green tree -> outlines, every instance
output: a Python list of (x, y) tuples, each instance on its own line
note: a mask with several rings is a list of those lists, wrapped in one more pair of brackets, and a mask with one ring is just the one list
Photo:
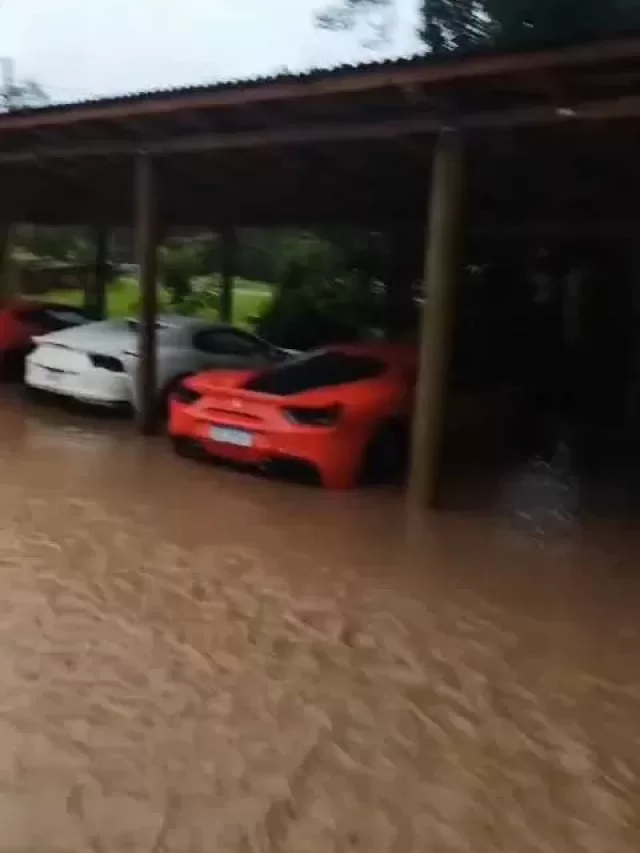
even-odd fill
[(356, 339), (381, 326), (384, 321), (381, 289), (377, 274), (381, 265), (382, 235), (374, 232), (336, 227), (290, 234), (282, 243), (281, 267), (274, 298), (257, 317), (259, 331), (273, 342), (296, 349), (307, 349), (332, 342)]
[(384, 40), (388, 37), (395, 21), (395, 0), (338, 0), (316, 14), (316, 22), (321, 28), (339, 31), (353, 30), (362, 21), (379, 39)]
[[(458, 49), (463, 50), (468, 49), (479, 43), (489, 42), (493, 26), (486, 7), (488, 0), (421, 0), (419, 8), (419, 35), (430, 51), (436, 53)], [(393, 24), (396, 0), (340, 0), (319, 13), (315, 20), (321, 28), (344, 31), (353, 29), (360, 24), (373, 27), (383, 35), (389, 35), (389, 27)], [(521, 0), (512, 0), (515, 4)]]
[(176, 240), (171, 241), (167, 246), (162, 247), (159, 253), (159, 263), (162, 281), (164, 288), (168, 292), (171, 304), (174, 308), (178, 309), (189, 303), (193, 293), (194, 278), (208, 274), (208, 246), (206, 241), (197, 239), (193, 240)]
[(39, 107), (47, 104), (49, 101), (48, 95), (42, 86), (33, 80), (22, 80), (16, 81), (8, 80), (4, 86), (0, 87), (0, 112), (4, 112), (21, 109)]
[(600, 0), (485, 0), (487, 14), (492, 22), (491, 31), (492, 40), (497, 46), (509, 48), (556, 42), (575, 41), (599, 36), (604, 37), (622, 34), (640, 28), (640, 0), (609, 0), (608, 4)]
[[(601, 0), (422, 0), (420, 7), (419, 34), (427, 49), (434, 54), (458, 50), (463, 52), (478, 47), (518, 48), (562, 41), (575, 41), (596, 36), (610, 36), (640, 29), (640, 0), (609, 0), (608, 4)], [(395, 0), (342, 0), (317, 15), (317, 22), (320, 27), (341, 30), (353, 29), (359, 22), (375, 22), (385, 13), (388, 17), (395, 6)]]
[(80, 229), (69, 227), (47, 227), (24, 224), (18, 227), (14, 240), (16, 246), (19, 250), (43, 261), (51, 261), (75, 264), (88, 264), (93, 262), (93, 251), (90, 243)]
[(419, 31), (422, 39), (434, 53), (456, 50), (467, 51), (490, 40), (493, 27), (485, 7), (483, 0), (432, 0), (423, 3)]

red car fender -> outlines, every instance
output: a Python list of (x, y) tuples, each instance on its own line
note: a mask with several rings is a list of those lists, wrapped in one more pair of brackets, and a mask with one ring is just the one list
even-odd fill
[(22, 315), (22, 313), (17, 307), (8, 307), (0, 310), (0, 351), (4, 352), (8, 352), (21, 349), (28, 347), (31, 341), (32, 332)]

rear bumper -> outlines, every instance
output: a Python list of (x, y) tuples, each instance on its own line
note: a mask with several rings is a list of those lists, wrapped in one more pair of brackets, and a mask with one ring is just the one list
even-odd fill
[(131, 398), (130, 382), (126, 374), (119, 374), (97, 368), (76, 373), (59, 369), (52, 369), (43, 364), (28, 359), (26, 363), (25, 382), (29, 387), (50, 393), (75, 399), (79, 401), (101, 406), (120, 406), (130, 402)]
[(211, 433), (214, 427), (229, 427), (227, 423), (206, 419), (194, 412), (190, 406), (171, 401), (170, 406), (169, 432), (173, 439), (187, 439), (202, 449), (206, 454), (242, 465), (261, 467), (286, 463), (296, 463), (315, 470), (326, 487), (338, 489), (350, 488), (356, 485), (359, 471), (361, 454), (346, 446), (342, 437), (333, 429), (307, 429), (280, 431), (263, 429), (253, 431), (245, 427), (241, 428), (252, 433), (253, 443), (251, 447), (241, 447), (212, 440)]

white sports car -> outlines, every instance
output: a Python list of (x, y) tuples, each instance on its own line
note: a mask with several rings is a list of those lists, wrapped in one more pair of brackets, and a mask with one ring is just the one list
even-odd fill
[[(25, 382), (31, 388), (73, 398), (88, 403), (112, 407), (131, 403), (136, 407), (138, 358), (138, 322), (133, 318), (93, 323), (33, 338), (35, 347), (26, 360)], [(232, 326), (179, 315), (160, 315), (157, 320), (157, 391), (159, 407), (163, 407), (175, 385), (187, 375), (206, 369), (216, 368), (229, 369), (258, 366), (285, 359), (290, 353), (272, 345), (258, 336)]]

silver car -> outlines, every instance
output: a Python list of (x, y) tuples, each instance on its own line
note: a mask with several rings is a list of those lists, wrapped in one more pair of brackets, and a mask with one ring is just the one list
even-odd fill
[[(133, 318), (98, 322), (41, 336), (34, 340), (35, 348), (27, 360), (25, 379), (28, 386), (99, 405), (116, 406), (126, 403), (138, 404), (139, 334), (138, 321)], [(160, 315), (157, 319), (157, 357), (156, 370), (158, 407), (164, 409), (171, 392), (178, 382), (187, 375), (207, 369), (251, 369), (283, 360), (290, 354), (250, 332), (228, 325), (180, 315)]]

